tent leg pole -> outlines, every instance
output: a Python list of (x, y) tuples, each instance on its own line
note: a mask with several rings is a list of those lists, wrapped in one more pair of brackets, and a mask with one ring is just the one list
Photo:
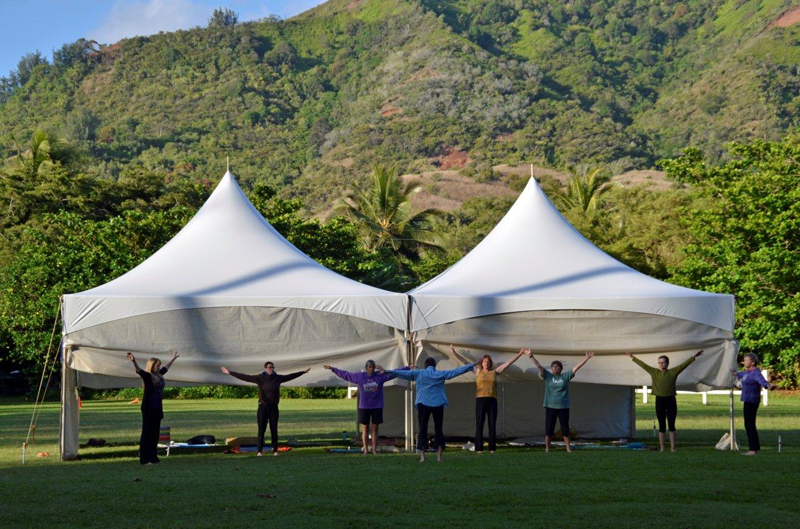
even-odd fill
[(730, 440), (730, 448), (732, 452), (736, 447), (735, 432), (734, 409), (734, 391), (732, 388), (730, 391), (729, 402), (730, 424), (730, 432), (729, 436)]
[(505, 384), (503, 383), (501, 384), (502, 404), (502, 430), (503, 438), (506, 438), (506, 421), (505, 388)]

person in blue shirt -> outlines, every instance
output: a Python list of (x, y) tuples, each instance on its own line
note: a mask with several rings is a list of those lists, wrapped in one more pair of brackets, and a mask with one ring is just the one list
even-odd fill
[(743, 358), (744, 371), (737, 372), (731, 368), (731, 374), (741, 381), (741, 395), (740, 399), (743, 403), (744, 423), (748, 439), (749, 451), (744, 454), (750, 456), (757, 454), (760, 449), (760, 442), (756, 426), (756, 417), (761, 398), (761, 388), (770, 389), (775, 389), (775, 386), (771, 386), (763, 376), (758, 368), (759, 357), (754, 353), (746, 353)]
[(402, 370), (384, 370), (379, 365), (379, 370), (383, 373), (416, 382), (416, 399), (415, 403), (418, 411), (419, 427), (417, 447), (420, 453), (420, 462), (425, 462), (425, 451), (428, 447), (428, 421), (433, 415), (435, 432), (435, 447), (437, 451), (437, 461), (442, 462), (442, 456), (445, 444), (445, 439), (443, 433), (443, 413), (448, 403), (445, 391), (445, 381), (472, 371), (481, 360), (464, 365), (452, 370), (440, 371), (436, 369), (436, 361), (432, 357), (425, 360), (424, 369)]

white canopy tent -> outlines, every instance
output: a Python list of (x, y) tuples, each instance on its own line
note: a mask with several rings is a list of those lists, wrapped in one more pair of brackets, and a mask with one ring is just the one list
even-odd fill
[[(464, 258), (442, 274), (411, 291), (411, 323), (418, 362), (431, 355), (448, 355), (449, 344), (471, 350), (475, 356), (489, 352), (497, 366), (524, 346), (530, 347), (544, 366), (557, 359), (565, 361), (565, 370), (575, 365), (587, 350), (598, 354), (577, 375), (573, 392), (573, 422), (578, 434), (600, 437), (626, 437), (634, 433), (633, 386), (649, 384), (651, 378), (623, 354), (627, 350), (654, 366), (659, 355), (667, 354), (675, 366), (701, 348), (706, 352), (679, 377), (679, 389), (699, 391), (732, 386), (728, 369), (735, 366), (738, 344), (733, 338), (734, 298), (730, 295), (707, 293), (676, 286), (646, 276), (607, 255), (576, 231), (551, 203), (532, 177), (518, 200), (492, 232)], [(538, 371), (526, 357), (500, 376), (501, 394), (514, 396), (500, 403), (501, 421), (497, 431), (512, 436), (540, 434), (543, 424), (541, 406), (542, 383), (538, 379)], [(447, 417), (447, 432), (453, 436), (474, 434), (474, 388), (463, 382), (473, 382), (472, 374), (453, 380), (448, 389), (451, 413)], [(399, 406), (400, 395), (387, 399), (387, 417), (396, 416), (388, 408)], [(455, 362), (449, 358), (441, 368), (455, 367)], [(398, 430), (397, 421), (384, 430)]]
[(243, 384), (219, 371), (222, 364), (237, 372), (260, 372), (266, 359), (275, 362), (281, 373), (312, 367), (312, 371), (295, 382), (303, 386), (337, 386), (346, 384), (320, 367), (324, 362), (355, 368), (370, 358), (385, 365), (407, 364), (405, 332), (408, 326), (408, 296), (388, 292), (345, 278), (315, 262), (282, 237), (251, 204), (228, 171), (195, 217), (166, 245), (134, 269), (112, 281), (87, 291), (63, 296), (62, 421), (60, 443), (62, 459), (75, 459), (78, 448), (78, 422), (77, 387), (108, 388), (138, 386), (140, 382), (124, 352), (134, 350), (142, 364), (151, 355), (166, 359), (175, 350), (181, 355), (168, 374), (170, 385)]

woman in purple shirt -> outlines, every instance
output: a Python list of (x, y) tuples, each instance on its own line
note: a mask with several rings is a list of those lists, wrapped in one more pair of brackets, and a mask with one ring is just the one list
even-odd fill
[(770, 389), (775, 389), (775, 386), (770, 386), (761, 373), (757, 366), (759, 361), (758, 356), (754, 353), (746, 353), (743, 359), (744, 370), (737, 372), (731, 368), (731, 374), (741, 381), (742, 390), (740, 399), (743, 403), (744, 423), (748, 439), (749, 451), (744, 454), (750, 456), (757, 454), (760, 449), (760, 442), (756, 426), (756, 417), (761, 398), (760, 393), (761, 388)]
[(372, 426), (372, 454), (377, 456), (377, 442), (379, 425), (383, 423), (383, 387), (385, 383), (395, 378), (395, 375), (388, 375), (376, 371), (376, 363), (372, 360), (368, 360), (365, 365), (365, 372), (354, 373), (338, 369), (329, 365), (324, 365), (324, 369), (331, 370), (339, 377), (358, 386), (358, 421), (362, 426), (362, 437), (363, 447), (362, 451), (365, 456), (369, 453), (367, 439), (370, 422)]

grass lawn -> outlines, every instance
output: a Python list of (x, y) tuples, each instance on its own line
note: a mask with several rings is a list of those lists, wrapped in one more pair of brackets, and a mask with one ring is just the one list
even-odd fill
[[(0, 527), (217, 527), (392, 526), (417, 527), (487, 526), (496, 527), (559, 525), (603, 527), (718, 527), (757, 523), (772, 527), (796, 527), (800, 513), (800, 397), (772, 393), (769, 406), (758, 411), (763, 450), (756, 458), (712, 449), (727, 427), (727, 396), (710, 396), (708, 406), (701, 406), (699, 396), (679, 396), (678, 454), (649, 451), (581, 450), (545, 454), (543, 449), (501, 448), (497, 453), (480, 455), (449, 448), (441, 465), (432, 458), (421, 466), (416, 455), (403, 454), (370, 456), (325, 453), (322, 448), (300, 448), (276, 458), (176, 451), (159, 466), (140, 467), (136, 454), (140, 423), (139, 407), (116, 401), (85, 401), (81, 416), (81, 441), (101, 436), (114, 446), (83, 450), (78, 462), (58, 463), (57, 444), (58, 403), (48, 403), (40, 416), (36, 447), (29, 449), (29, 463), (21, 466), (21, 448), (30, 420), (31, 404), (18, 400), (0, 399)], [(255, 402), (250, 400), (169, 400), (165, 402), (166, 421), (178, 441), (201, 432), (220, 437), (255, 434)], [(341, 441), (341, 431), (354, 435), (354, 400), (284, 400), (281, 404), (281, 439)], [(637, 406), (639, 438), (652, 446), (652, 403)], [(744, 438), (740, 403), (736, 403), (740, 443)], [(783, 438), (783, 453), (777, 452), (777, 432)], [(51, 451), (51, 457), (36, 459), (36, 451)]]

